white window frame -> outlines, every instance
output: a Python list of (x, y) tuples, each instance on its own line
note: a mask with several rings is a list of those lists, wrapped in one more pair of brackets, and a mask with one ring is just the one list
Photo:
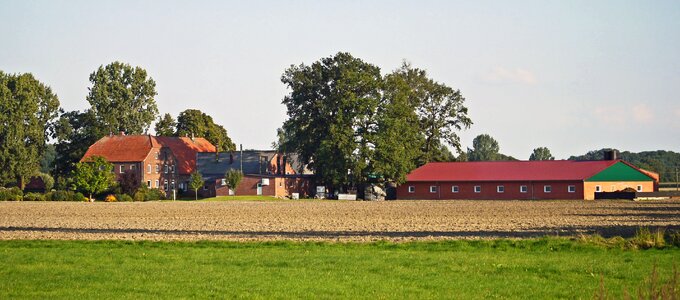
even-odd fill
[(551, 185), (544, 185), (544, 193), (551, 193), (552, 189)]
[(147, 166), (147, 173), (149, 173), (149, 175), (152, 171), (152, 166), (153, 165), (149, 164)]
[(602, 189), (600, 185), (596, 185), (595, 188), (595, 192), (601, 192), (602, 190)]
[(520, 188), (520, 193), (527, 193), (528, 191), (528, 186), (526, 185), (521, 185)]
[(415, 193), (415, 186), (408, 186), (408, 192), (411, 193)]
[(160, 165), (158, 164), (156, 164), (156, 171), (155, 169), (156, 173), (158, 173), (160, 172)]
[(169, 186), (168, 184), (168, 180), (164, 180), (164, 190), (167, 191), (168, 191)]
[(482, 190), (480, 185), (476, 185), (478, 186), (474, 186), (474, 192), (477, 193), (481, 193), (481, 189)]
[(636, 191), (638, 192), (642, 192), (643, 190), (643, 186), (641, 185), (637, 185)]
[(133, 164), (131, 165), (130, 166), (130, 170), (133, 171), (135, 170), (135, 165)]
[(119, 168), (119, 173), (121, 174), (125, 173), (125, 167), (124, 165), (120, 165)]
[(568, 193), (575, 193), (576, 191), (576, 186), (574, 185), (568, 185)]
[(153, 187), (152, 186), (151, 180), (147, 180), (147, 187), (149, 188)]
[(452, 186), (451, 192), (454, 193), (458, 193), (459, 191), (459, 186)]
[(498, 185), (497, 188), (497, 193), (504, 193), (504, 185)]
[(437, 193), (438, 189), (439, 188), (435, 185), (432, 186), (431, 185), (429, 189), (430, 193)]
[(159, 180), (155, 180), (155, 188), (159, 188), (160, 182)]
[(219, 185), (224, 186), (226, 185), (226, 179), (222, 178), (224, 179), (221, 179), (221, 184)]

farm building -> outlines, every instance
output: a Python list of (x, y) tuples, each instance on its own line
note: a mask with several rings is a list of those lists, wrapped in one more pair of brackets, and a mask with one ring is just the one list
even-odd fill
[(196, 170), (196, 152), (215, 152), (217, 148), (204, 138), (182, 137), (166, 137), (146, 135), (126, 135), (122, 132), (118, 135), (111, 135), (105, 136), (90, 146), (81, 161), (85, 161), (94, 156), (101, 156), (114, 165), (114, 173), (119, 181), (125, 176), (134, 176), (143, 185), (164, 190), (168, 195), (172, 195), (173, 190), (180, 192), (189, 191), (188, 182), (191, 173)]
[(204, 186), (198, 193), (204, 197), (213, 197), (231, 195), (225, 179), (225, 174), (230, 170), (242, 170), (244, 175), (242, 180), (232, 193), (236, 195), (264, 195), (280, 197), (289, 197), (293, 193), (298, 193), (301, 197), (308, 196), (310, 192), (310, 182), (311, 176), (297, 162), (296, 156), (290, 154), (286, 155), (273, 151), (264, 151), (250, 150), (246, 151), (215, 153), (197, 153), (197, 167), (205, 182)]
[(407, 182), (397, 188), (397, 199), (583, 199), (590, 200), (595, 199), (595, 192), (609, 192), (632, 188), (640, 192), (653, 192), (658, 181), (658, 174), (638, 168), (624, 161), (614, 159), (598, 161), (573, 161), (565, 160), (543, 161), (497, 161), (475, 162), (446, 162), (428, 163), (407, 175)]

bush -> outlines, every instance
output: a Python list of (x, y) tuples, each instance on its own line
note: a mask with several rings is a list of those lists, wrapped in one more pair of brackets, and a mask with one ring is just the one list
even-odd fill
[(628, 241), (629, 247), (635, 249), (663, 248), (665, 245), (665, 240), (664, 238), (665, 234), (665, 230), (661, 228), (656, 228), (655, 232), (651, 232), (649, 228), (644, 227), (638, 229), (634, 237)]
[(144, 201), (164, 200), (166, 199), (165, 194), (166, 193), (159, 189), (148, 189), (145, 193)]
[(140, 202), (145, 201), (145, 192), (141, 190), (138, 190), (134, 195), (134, 201), (138, 201)]
[(110, 194), (106, 196), (104, 201), (107, 202), (116, 202), (117, 200), (115, 196), (111, 194)]
[(70, 191), (58, 190), (57, 191), (53, 191), (45, 194), (45, 199), (48, 201), (74, 201), (74, 192)]
[(20, 189), (16, 187), (8, 188), (0, 187), (0, 201), (21, 201), (23, 198), (23, 193)]
[(73, 195), (73, 201), (77, 201), (82, 202), (89, 200), (89, 199), (82, 194), (83, 193), (78, 192)]
[(126, 194), (117, 194), (115, 196), (118, 201), (125, 202), (129, 202), (133, 201), (132, 197)]
[(669, 244), (676, 247), (680, 247), (680, 230), (676, 230), (669, 232)]
[(45, 201), (45, 197), (43, 194), (37, 193), (27, 193), (23, 196), (23, 200), (26, 201)]

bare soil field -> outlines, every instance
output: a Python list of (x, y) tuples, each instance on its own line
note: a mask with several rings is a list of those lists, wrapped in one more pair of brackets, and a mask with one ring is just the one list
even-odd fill
[(469, 201), (389, 201), (369, 202), (347, 201), (246, 201), (198, 202), (88, 203), (60, 202), (0, 202), (0, 239), (74, 239), (169, 240), (288, 240), (364, 241), (385, 240), (395, 241), (476, 238), (520, 238), (550, 235), (568, 236), (597, 233), (607, 236), (632, 236), (639, 227), (663, 227), (669, 230), (680, 230), (680, 201), (656, 201), (650, 202), (614, 201)]

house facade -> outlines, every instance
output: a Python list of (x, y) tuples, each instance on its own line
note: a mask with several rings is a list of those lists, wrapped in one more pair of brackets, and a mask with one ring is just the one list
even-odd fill
[(200, 151), (205, 152), (209, 151), (216, 152), (216, 147), (203, 138), (175, 137), (159, 137), (148, 135), (127, 135), (122, 134), (105, 136), (90, 146), (81, 161), (85, 161), (94, 156), (101, 156), (114, 166), (113, 171), (119, 181), (125, 176), (134, 176), (141, 184), (151, 188), (164, 190), (169, 197), (174, 192), (183, 192), (188, 190), (188, 182), (190, 174), (196, 169), (196, 153)]
[[(232, 194), (239, 195), (263, 195), (279, 197), (289, 197), (294, 193), (298, 193), (302, 197), (309, 196), (311, 187), (311, 174), (305, 174), (295, 167), (295, 156), (282, 154), (275, 151), (262, 151), (250, 150), (246, 151), (215, 153), (197, 153), (197, 168), (206, 183), (198, 193), (203, 197), (209, 197), (224, 196)], [(230, 170), (241, 170), (244, 175), (238, 186), (230, 192), (225, 179), (225, 174)]]
[(595, 192), (619, 191), (629, 187), (641, 192), (651, 192), (655, 190), (655, 181), (658, 185), (658, 175), (652, 172), (642, 170), (622, 160), (580, 161), (556, 160), (558, 161), (498, 161), (476, 162), (451, 162), (429, 163), (411, 172), (407, 177), (407, 182), (397, 187), (397, 199), (521, 199), (528, 200), (551, 199), (595, 199)]

